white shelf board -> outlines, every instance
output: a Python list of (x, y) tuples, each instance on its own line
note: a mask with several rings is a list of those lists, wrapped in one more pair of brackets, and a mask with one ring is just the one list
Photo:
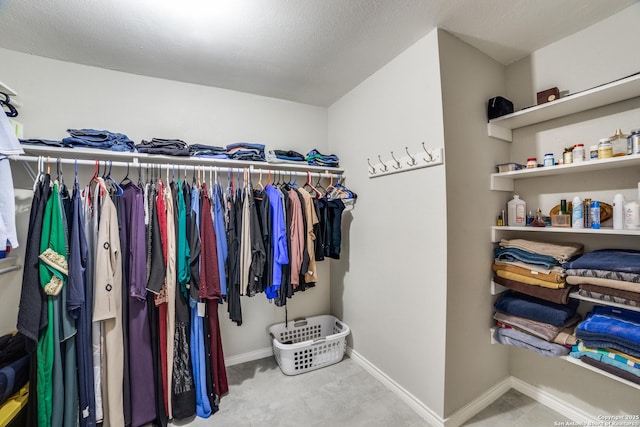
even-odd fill
[(509, 290), (509, 288), (508, 288), (496, 283), (492, 280), (490, 283), (491, 295), (498, 295), (505, 292)]
[(55, 159), (59, 157), (64, 158), (73, 158), (89, 160), (108, 160), (137, 163), (145, 162), (149, 163), (177, 165), (236, 167), (240, 168), (252, 166), (255, 170), (264, 169), (291, 171), (307, 171), (327, 173), (343, 173), (345, 169), (314, 166), (303, 164), (258, 162), (227, 159), (214, 159), (203, 157), (171, 156), (132, 152), (119, 152), (107, 150), (87, 148), (77, 148), (55, 147), (21, 144), (26, 154), (49, 157), (52, 165), (55, 165)]
[[(554, 358), (560, 360), (565, 361), (586, 369), (627, 385), (636, 389), (640, 389), (640, 385), (627, 380), (599, 369), (591, 365), (585, 363), (580, 360), (567, 355)], [(499, 344), (494, 338), (494, 333), (497, 327), (498, 326), (490, 328), (490, 344)]]
[(1, 82), (0, 83), (0, 92), (4, 93), (10, 96), (17, 96), (17, 94), (15, 91), (5, 84)]
[(489, 121), (489, 135), (511, 142), (509, 131), (534, 124), (607, 105), (633, 98), (640, 96), (640, 75), (636, 75), (609, 83), (558, 99), (558, 100), (535, 106), (500, 117)]
[(581, 295), (577, 292), (573, 292), (568, 295), (574, 299), (590, 302), (595, 304), (607, 306), (611, 306), (628, 310), (640, 312), (640, 307), (635, 307), (613, 302), (600, 300), (595, 298), (592, 298)]
[(614, 229), (610, 227), (603, 227), (599, 229), (583, 229), (566, 227), (532, 227), (528, 226), (524, 227), (520, 226), (492, 226), (491, 230), (492, 242), (499, 242), (500, 240), (498, 234), (502, 232), (524, 232), (547, 233), (583, 234), (604, 235), (640, 236), (640, 230), (620, 229)]
[(609, 378), (627, 385), (636, 389), (640, 389), (640, 385), (627, 380), (599, 369), (591, 365), (585, 363), (580, 360), (570, 356), (562, 356), (558, 358), (563, 360), (594, 372)]
[(514, 171), (490, 174), (490, 189), (500, 191), (514, 191), (514, 180), (535, 178), (540, 177), (580, 173), (590, 172), (620, 168), (640, 166), (640, 154), (615, 157), (605, 159), (591, 160), (578, 163), (565, 164), (561, 165), (523, 169)]

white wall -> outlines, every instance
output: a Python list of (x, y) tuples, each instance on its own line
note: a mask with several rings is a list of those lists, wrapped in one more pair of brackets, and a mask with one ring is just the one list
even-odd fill
[(344, 258), (332, 265), (331, 309), (351, 327), (350, 346), (439, 415), (443, 414), (444, 356), (446, 293), (446, 219), (445, 165), (372, 179), (368, 178), (367, 159), (390, 159), (390, 152), (403, 153), (406, 145), (413, 152), (420, 150), (423, 140), (428, 147), (443, 147), (442, 113), (438, 56), (437, 32), (433, 31), (383, 67), (329, 108), (329, 151), (339, 151), (342, 164), (349, 173), (349, 184), (358, 194), (358, 203), (345, 223), (346, 240)]
[(493, 255), (490, 240), (490, 227), (495, 224), (498, 211), (487, 207), (504, 205), (506, 195), (489, 190), (489, 175), (495, 171), (495, 164), (508, 161), (510, 144), (487, 137), (487, 99), (505, 93), (504, 66), (445, 31), (439, 31), (439, 43), (445, 144), (447, 205), (447, 321), (445, 387), (445, 415), (449, 416), (457, 410), (478, 397), (489, 388), (508, 376), (508, 352), (505, 347), (491, 345), (488, 330), (493, 324), (491, 306), (494, 300), (489, 291)]
[[(636, 4), (597, 24), (538, 51), (522, 61), (507, 68), (508, 97), (523, 105), (534, 100), (535, 92), (553, 86), (575, 92), (619, 78), (640, 70), (640, 58), (637, 54), (637, 23), (640, 18), (640, 4)], [(510, 351), (511, 374), (543, 390), (592, 416), (616, 414), (638, 414), (640, 391), (560, 360), (545, 358), (531, 352), (514, 349)], [(561, 154), (563, 148), (577, 143), (594, 144), (601, 138), (611, 136), (618, 127), (627, 132), (631, 129), (640, 127), (640, 99), (636, 99), (524, 128), (515, 132), (511, 160), (521, 162), (534, 155), (540, 160), (545, 152), (552, 152), (557, 156)], [(575, 175), (559, 179), (555, 177), (516, 181), (516, 190), (528, 204), (528, 209), (541, 208), (545, 213), (563, 198), (570, 199), (577, 194), (583, 198), (587, 196), (611, 203), (615, 193), (622, 192), (632, 199), (637, 198), (637, 183), (640, 179), (640, 173), (635, 167), (618, 170)], [(588, 251), (609, 246), (640, 249), (637, 238), (625, 237), (610, 238), (594, 237), (579, 237)], [(532, 88), (533, 92), (522, 94), (522, 87)], [(583, 311), (589, 310), (588, 305), (583, 303)], [(566, 240), (555, 237), (544, 240)]]
[[(327, 144), (327, 111), (323, 108), (243, 93), (129, 74), (52, 60), (0, 49), (1, 80), (18, 92), (20, 101), (24, 104), (18, 119), (25, 124), (25, 137), (58, 139), (67, 136), (66, 128), (93, 128), (125, 133), (136, 142), (154, 137), (182, 139), (188, 143), (201, 143), (219, 145), (240, 141), (263, 143), (273, 148), (291, 149), (305, 153), (314, 147), (325, 152)], [(225, 307), (220, 310), (225, 356), (229, 357), (270, 347), (266, 332), (267, 325), (284, 321), (284, 308), (277, 308), (260, 295), (253, 298), (242, 298), (244, 323), (240, 328), (229, 322)], [(329, 313), (329, 261), (320, 263), (320, 285), (289, 300), (289, 318)], [(11, 273), (2, 277), (0, 321), (0, 332), (15, 330), (22, 273)], [(21, 252), (24, 248), (30, 202), (28, 193), (18, 200)], [(20, 165), (14, 165), (15, 187), (28, 188), (32, 186)], [(67, 168), (64, 175), (70, 177), (73, 169)]]

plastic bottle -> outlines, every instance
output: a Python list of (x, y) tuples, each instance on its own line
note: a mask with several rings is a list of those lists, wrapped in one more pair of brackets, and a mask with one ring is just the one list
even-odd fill
[(613, 229), (623, 229), (625, 222), (625, 210), (624, 205), (626, 201), (624, 195), (620, 194), (615, 194), (613, 201)]
[(581, 198), (579, 196), (575, 196), (572, 201), (572, 228), (584, 228), (583, 207)]
[(598, 201), (592, 201), (591, 206), (591, 228), (594, 229), (600, 229), (600, 202)]
[(524, 200), (520, 199), (519, 195), (514, 195), (514, 198), (507, 203), (508, 209), (508, 226), (526, 226), (526, 203)]
[(640, 228), (640, 204), (636, 201), (631, 201), (624, 204), (625, 219), (624, 226), (627, 229), (636, 229)]

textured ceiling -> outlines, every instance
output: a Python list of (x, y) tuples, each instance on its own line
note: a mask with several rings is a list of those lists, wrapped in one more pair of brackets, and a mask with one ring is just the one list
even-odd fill
[(540, 48), (589, 26), (625, 8), (639, 0), (277, 0), (20, 0), (0, 0), (0, 47), (56, 59), (144, 75), (231, 89), (322, 106), (328, 106), (416, 41), (437, 27), (447, 30), (504, 64), (509, 64)]

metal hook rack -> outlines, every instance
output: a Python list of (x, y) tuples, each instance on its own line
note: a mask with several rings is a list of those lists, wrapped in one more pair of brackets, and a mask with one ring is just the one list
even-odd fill
[(424, 142), (421, 142), (422, 149), (412, 153), (406, 145), (405, 148), (406, 155), (399, 158), (394, 154), (394, 151), (390, 151), (390, 157), (383, 159), (381, 154), (377, 154), (378, 162), (372, 163), (369, 157), (367, 159), (368, 169), (368, 174), (369, 178), (373, 178), (396, 173), (404, 172), (427, 167), (440, 165), (444, 163), (442, 147), (436, 148), (427, 148)]

